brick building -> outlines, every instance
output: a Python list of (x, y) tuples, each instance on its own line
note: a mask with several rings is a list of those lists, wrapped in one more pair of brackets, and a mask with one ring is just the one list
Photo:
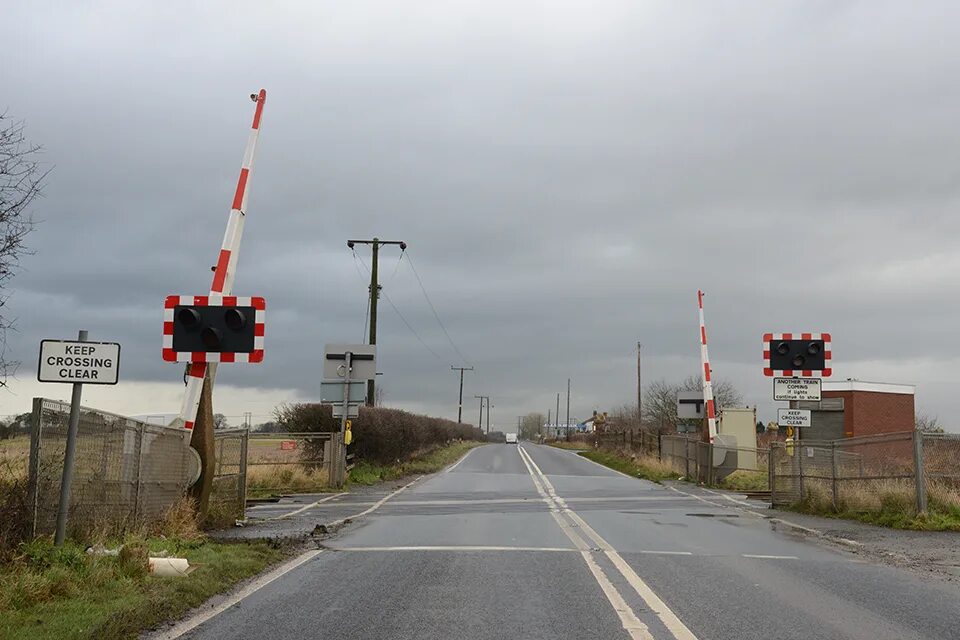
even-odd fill
[(915, 385), (869, 382), (849, 379), (845, 381), (823, 381), (822, 400), (818, 402), (791, 402), (791, 408), (811, 409), (811, 427), (801, 429), (801, 439), (820, 440), (831, 440), (859, 436), (908, 431), (915, 429)]

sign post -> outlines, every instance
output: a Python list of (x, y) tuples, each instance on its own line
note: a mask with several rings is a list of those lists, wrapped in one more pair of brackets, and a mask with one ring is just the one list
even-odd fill
[[(345, 480), (346, 466), (346, 446), (353, 437), (347, 433), (350, 426), (350, 418), (359, 416), (359, 404), (363, 402), (362, 385), (376, 376), (376, 345), (352, 344), (329, 344), (325, 347), (323, 367), (323, 380), (321, 384), (321, 403), (331, 404), (333, 418), (340, 418), (339, 436), (336, 440), (335, 466), (332, 470), (333, 482), (334, 486), (341, 486)], [(339, 397), (334, 398), (334, 390), (339, 391)]]
[(79, 425), (82, 389), (84, 383), (112, 385), (118, 383), (120, 344), (115, 343), (87, 342), (88, 331), (80, 329), (77, 341), (42, 340), (38, 368), (38, 382), (73, 383), (70, 414), (69, 418), (57, 516), (55, 538), (55, 546), (62, 546), (65, 539), (76, 450), (76, 443)]

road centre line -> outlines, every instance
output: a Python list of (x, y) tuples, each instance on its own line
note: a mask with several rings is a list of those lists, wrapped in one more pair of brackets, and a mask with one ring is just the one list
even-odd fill
[(570, 523), (563, 518), (556, 503), (545, 490), (540, 478), (533, 470), (529, 456), (519, 445), (517, 450), (538, 492), (550, 508), (550, 513), (561, 529), (580, 551), (585, 563), (619, 618), (622, 626), (633, 640), (655, 640), (648, 628), (636, 615), (626, 602), (622, 596), (593, 558), (588, 544), (571, 528)]
[(793, 560), (799, 560), (798, 556), (775, 555), (749, 554), (742, 554), (742, 557), (746, 558), (761, 559)]
[(263, 576), (251, 582), (231, 596), (209, 610), (202, 611), (176, 624), (171, 628), (161, 634), (153, 636), (147, 636), (153, 640), (175, 640), (235, 605), (249, 596), (312, 559), (324, 550), (314, 549), (300, 555)]
[[(558, 506), (562, 513), (566, 515), (599, 547), (648, 606), (677, 640), (696, 640), (696, 637), (676, 615), (639, 576), (610, 544), (604, 539), (584, 520), (574, 511), (568, 507), (565, 501), (556, 492), (548, 477), (543, 473), (529, 454), (522, 447), (518, 447), (525, 462), (529, 461), (528, 467), (536, 471), (548, 493), (547, 500)], [(535, 485), (539, 485), (535, 479)]]

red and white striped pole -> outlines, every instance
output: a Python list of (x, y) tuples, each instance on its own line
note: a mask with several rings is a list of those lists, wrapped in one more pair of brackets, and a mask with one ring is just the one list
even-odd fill
[(698, 289), (698, 299), (701, 349), (701, 356), (703, 376), (703, 393), (706, 412), (708, 423), (708, 434), (710, 443), (714, 442), (717, 433), (716, 426), (716, 414), (715, 403), (713, 394), (705, 325), (703, 305), (703, 299), (704, 293)]
[[(250, 174), (252, 170), (263, 110), (266, 99), (266, 91), (261, 89), (258, 94), (250, 95), (256, 104), (251, 130), (248, 139), (238, 182), (231, 208), (225, 233), (215, 269), (209, 296), (215, 300), (231, 293), (235, 276), (237, 259), (244, 226)], [(209, 365), (212, 383), (216, 372), (216, 364), (208, 364), (204, 362), (193, 362), (188, 365), (186, 390), (177, 423), (187, 430), (192, 430), (195, 423), (207, 368)]]

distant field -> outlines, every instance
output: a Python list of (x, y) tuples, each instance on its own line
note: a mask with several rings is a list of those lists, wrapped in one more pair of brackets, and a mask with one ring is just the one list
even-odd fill
[(0, 479), (15, 477), (25, 477), (27, 473), (29, 457), (30, 439), (28, 436), (20, 436), (13, 438), (4, 440), (0, 440)]

